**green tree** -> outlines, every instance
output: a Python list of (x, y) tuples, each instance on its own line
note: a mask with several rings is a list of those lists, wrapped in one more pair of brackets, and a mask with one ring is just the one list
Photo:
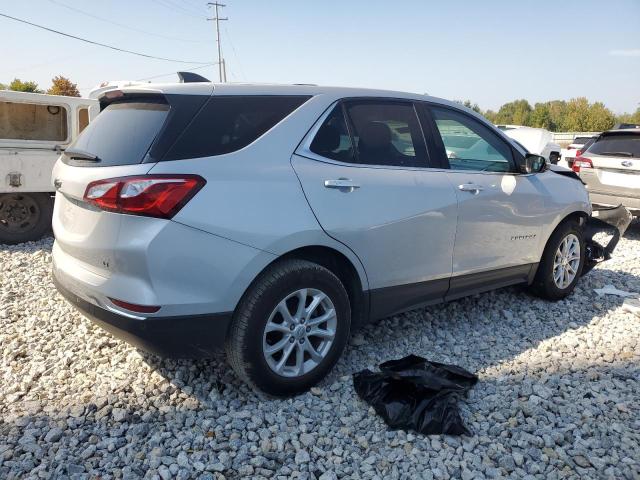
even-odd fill
[(484, 117), (492, 123), (496, 124), (497, 113), (495, 111), (491, 110), (488, 110), (484, 112)]
[(454, 100), (454, 102), (458, 103), (482, 115), (483, 113), (482, 109), (481, 109), (477, 103), (473, 103), (469, 100), (468, 99), (463, 101), (461, 100)]
[(75, 97), (80, 97), (80, 94), (77, 88), (77, 84), (73, 83), (67, 78), (63, 76), (57, 76), (52, 79), (52, 86), (47, 92), (48, 94), (55, 95), (59, 95)]
[(43, 90), (38, 89), (38, 84), (33, 81), (28, 81), (24, 82), (17, 78), (15, 78), (9, 85), (9, 90), (25, 92), (38, 93), (44, 93)]
[(499, 124), (530, 125), (530, 118), (532, 111), (531, 106), (526, 99), (522, 99), (507, 103), (501, 106), (495, 118), (495, 123)]
[(536, 103), (532, 112), (530, 116), (530, 126), (538, 128), (543, 128), (552, 131), (556, 130), (556, 126), (553, 122), (549, 102), (542, 103)]
[(7, 85), (6, 85), (2, 83), (0, 83), (0, 90), (6, 90), (8, 89)]
[(634, 113), (625, 113), (620, 115), (616, 117), (616, 123), (631, 123), (640, 124), (640, 108), (639, 106)]
[(605, 107), (605, 105), (601, 102), (596, 102), (590, 106), (587, 118), (587, 123), (588, 131), (604, 131), (612, 128), (615, 123), (615, 116), (612, 111)]

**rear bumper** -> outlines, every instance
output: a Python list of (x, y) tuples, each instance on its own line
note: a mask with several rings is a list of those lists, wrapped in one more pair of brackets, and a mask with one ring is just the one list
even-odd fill
[(640, 215), (640, 198), (628, 196), (595, 192), (590, 192), (590, 199), (592, 204), (611, 206), (616, 206), (622, 204), (636, 215)]
[(115, 336), (140, 349), (161, 357), (178, 358), (201, 358), (210, 356), (223, 347), (232, 316), (232, 312), (199, 315), (181, 316), (136, 318), (119, 314), (91, 303), (79, 297), (63, 285), (56, 277), (54, 272), (52, 276), (54, 284), (59, 292), (82, 313), (99, 326)]

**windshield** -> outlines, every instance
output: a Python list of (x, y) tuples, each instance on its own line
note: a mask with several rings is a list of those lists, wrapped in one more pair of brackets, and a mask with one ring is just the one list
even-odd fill
[[(148, 150), (165, 121), (170, 107), (163, 103), (137, 102), (124, 102), (109, 105), (91, 122), (72, 145), (66, 150), (66, 157), (76, 158), (80, 160), (77, 165), (100, 166), (130, 165), (142, 162)], [(86, 160), (89, 154), (96, 158), (88, 164), (82, 160)]]
[(640, 158), (640, 134), (611, 134), (603, 136), (590, 146), (587, 152), (600, 155), (621, 156)]

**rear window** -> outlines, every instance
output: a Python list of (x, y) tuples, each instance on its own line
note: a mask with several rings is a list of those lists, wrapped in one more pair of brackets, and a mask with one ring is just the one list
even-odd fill
[(234, 152), (252, 143), (306, 101), (310, 96), (213, 96), (207, 103), (164, 157), (163, 160), (172, 160), (213, 156)]
[(163, 125), (169, 111), (169, 105), (162, 103), (138, 102), (127, 102), (108, 105), (93, 121), (89, 123), (74, 143), (67, 149), (67, 157), (74, 151), (86, 152), (98, 157), (100, 162), (88, 162), (80, 161), (76, 164), (97, 167), (138, 164), (142, 162), (149, 148)]
[(640, 158), (640, 134), (635, 134), (609, 134), (601, 137), (588, 148), (588, 153), (603, 155)]
[(67, 110), (63, 106), (25, 103), (17, 103), (0, 101), (0, 139), (60, 142), (65, 142), (68, 136), (67, 117)]
[(578, 144), (583, 145), (587, 143), (587, 142), (592, 139), (589, 137), (576, 137), (573, 141), (572, 143), (574, 144)]

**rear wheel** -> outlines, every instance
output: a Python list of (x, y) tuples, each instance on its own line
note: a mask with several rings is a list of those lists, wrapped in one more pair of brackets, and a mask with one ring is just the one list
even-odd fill
[(560, 154), (556, 152), (551, 152), (549, 156), (549, 159), (550, 163), (556, 165), (560, 159)]
[(0, 195), (0, 243), (13, 244), (40, 239), (50, 229), (52, 216), (53, 206), (51, 195), (47, 193), (9, 193)]
[(285, 260), (272, 266), (257, 279), (242, 299), (235, 314), (226, 343), (227, 356), (231, 365), (240, 378), (253, 387), (272, 395), (285, 396), (303, 392), (321, 380), (337, 362), (345, 346), (350, 331), (350, 307), (348, 295), (340, 280), (330, 271), (319, 265), (304, 260)]
[(547, 244), (532, 287), (533, 292), (539, 296), (551, 300), (559, 300), (564, 298), (572, 292), (581, 274), (584, 263), (585, 255), (583, 232), (578, 223), (574, 221), (567, 221), (560, 225), (552, 235)]

